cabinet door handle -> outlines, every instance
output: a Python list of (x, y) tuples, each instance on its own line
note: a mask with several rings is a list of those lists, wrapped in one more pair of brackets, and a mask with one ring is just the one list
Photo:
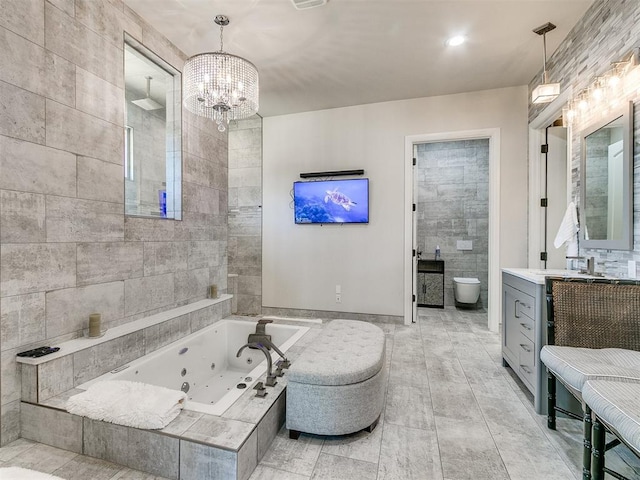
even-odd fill
[(530, 353), (532, 351), (530, 347), (529, 347), (525, 344), (520, 344), (520, 347), (528, 353)]
[(528, 324), (524, 323), (520, 323), (521, 326), (525, 329), (529, 331), (533, 330), (532, 329)]
[(520, 368), (528, 374), (530, 374), (533, 372), (525, 365), (520, 365)]
[(520, 303), (519, 300), (516, 299), (514, 302), (514, 314), (515, 318), (520, 318), (520, 316), (518, 314), (518, 304)]

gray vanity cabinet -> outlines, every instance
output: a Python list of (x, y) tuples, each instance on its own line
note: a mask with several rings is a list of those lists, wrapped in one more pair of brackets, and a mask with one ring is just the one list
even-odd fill
[(510, 366), (534, 396), (534, 405), (537, 413), (546, 413), (546, 371), (539, 358), (540, 350), (545, 343), (546, 335), (546, 310), (544, 298), (544, 285), (535, 283), (507, 273), (503, 272), (503, 288), (502, 351), (503, 365)]

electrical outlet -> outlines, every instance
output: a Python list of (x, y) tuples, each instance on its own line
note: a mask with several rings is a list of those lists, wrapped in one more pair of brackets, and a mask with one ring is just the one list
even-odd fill
[(341, 303), (341, 295), (340, 293), (336, 293), (336, 303)]

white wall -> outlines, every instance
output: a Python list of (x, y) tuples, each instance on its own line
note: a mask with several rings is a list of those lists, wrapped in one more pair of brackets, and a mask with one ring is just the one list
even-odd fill
[[(527, 86), (374, 104), (265, 118), (263, 138), (263, 306), (394, 315), (403, 315), (404, 167), (405, 136), (489, 128), (501, 128), (500, 211), (500, 266), (525, 266), (527, 259)], [(301, 172), (350, 169), (363, 168), (370, 179), (370, 223), (366, 225), (294, 225), (291, 188)], [(338, 283), (342, 288), (342, 304), (335, 304), (335, 287)]]

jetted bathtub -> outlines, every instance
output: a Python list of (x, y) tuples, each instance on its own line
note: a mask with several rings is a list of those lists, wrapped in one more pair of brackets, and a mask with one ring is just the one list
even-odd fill
[[(263, 351), (245, 348), (240, 358), (235, 357), (237, 352), (247, 342), (249, 334), (254, 333), (257, 321), (252, 322), (237, 320), (222, 320), (214, 324), (196, 332), (139, 359), (83, 384), (77, 387), (84, 390), (95, 382), (106, 380), (124, 380), (140, 382), (187, 392), (188, 398), (185, 409), (213, 415), (222, 415), (246, 390), (251, 388), (258, 378), (266, 372), (267, 363)], [(267, 324), (265, 333), (272, 336), (271, 340), (284, 353), (309, 330), (309, 327), (273, 324)], [(278, 353), (271, 352), (275, 370), (275, 363), (279, 358)]]

